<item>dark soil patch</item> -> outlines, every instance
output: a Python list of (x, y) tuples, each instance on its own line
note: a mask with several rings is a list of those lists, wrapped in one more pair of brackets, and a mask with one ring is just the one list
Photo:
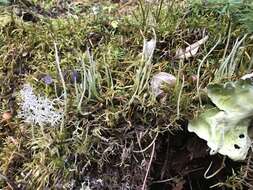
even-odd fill
[[(159, 189), (160, 190), (166, 190), (170, 189), (175, 190), (185, 190), (189, 189), (198, 190), (208, 189), (212, 186), (220, 182), (225, 182), (228, 177), (232, 175), (232, 170), (237, 171), (241, 168), (241, 163), (231, 161), (230, 159), (225, 159), (225, 167), (216, 175), (209, 179), (205, 179), (204, 175), (209, 166), (211, 162), (213, 163), (207, 175), (208, 176), (214, 173), (221, 167), (223, 158), (221, 155), (216, 155), (210, 156), (208, 151), (208, 147), (205, 141), (199, 138), (194, 134), (184, 131), (178, 133), (174, 135), (169, 134), (165, 134), (159, 138), (158, 138), (157, 142), (158, 144), (156, 150), (156, 158), (153, 162), (151, 174), (152, 181), (150, 187), (151, 190)], [(219, 188), (212, 188), (215, 189), (221, 189)]]

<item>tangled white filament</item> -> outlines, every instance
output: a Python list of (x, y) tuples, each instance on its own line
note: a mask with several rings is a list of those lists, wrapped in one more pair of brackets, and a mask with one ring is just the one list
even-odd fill
[(33, 124), (38, 124), (41, 126), (47, 124), (51, 124), (49, 125), (54, 126), (58, 124), (62, 117), (62, 115), (54, 106), (54, 101), (49, 100), (45, 97), (36, 96), (33, 91), (32, 87), (28, 84), (26, 84), (20, 92), (21, 100), (22, 98), (21, 108), (19, 113), (19, 117), (25, 120), (25, 122)]

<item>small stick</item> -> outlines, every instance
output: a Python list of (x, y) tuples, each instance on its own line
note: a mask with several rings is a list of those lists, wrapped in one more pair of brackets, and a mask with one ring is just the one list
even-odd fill
[(144, 152), (150, 148), (155, 142), (157, 137), (158, 137), (158, 131), (153, 141), (145, 148), (141, 150), (135, 151), (134, 149), (133, 152), (136, 153), (140, 153)]
[(222, 162), (222, 163), (220, 167), (221, 168), (219, 168), (212, 174), (208, 176), (207, 175), (207, 174), (209, 171), (212, 165), (212, 161), (210, 164), (208, 168), (204, 174), (204, 178), (207, 179), (209, 179), (213, 177), (221, 171), (225, 166), (225, 162), (226, 156), (224, 156)]
[(152, 161), (154, 156), (155, 148), (155, 143), (154, 141), (153, 146), (151, 156), (148, 166), (146, 174), (143, 182), (142, 189), (140, 190), (145, 190), (147, 178), (149, 173)]

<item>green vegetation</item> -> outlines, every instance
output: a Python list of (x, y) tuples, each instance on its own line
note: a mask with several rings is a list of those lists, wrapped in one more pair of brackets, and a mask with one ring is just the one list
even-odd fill
[[(149, 167), (155, 154), (155, 148), (162, 145), (158, 138), (165, 135), (178, 133), (186, 128), (188, 121), (196, 117), (210, 101), (206, 96), (205, 87), (212, 82), (234, 81), (253, 70), (252, 11), (253, 3), (209, 2), (203, 7), (204, 2), (175, 0), (171, 1), (162, 0), (158, 3), (139, 0), (126, 3), (114, 3), (107, 1), (95, 2), (89, 1), (20, 0), (9, 3), (3, 0), (4, 6), (0, 6), (0, 114), (11, 113), (11, 118), (2, 120), (0, 126), (0, 188), (9, 187), (13, 189), (120, 189), (140, 189), (152, 184)], [(28, 83), (33, 89), (36, 96), (45, 97), (54, 102), (55, 109), (62, 113), (63, 117), (58, 125), (29, 123), (19, 116), (22, 104), (21, 89)], [(155, 97), (149, 85), (153, 76), (162, 71), (174, 75), (177, 79), (175, 86), (167, 90), (164, 97)], [(251, 165), (242, 163), (233, 174), (227, 177), (227, 181), (220, 182), (215, 185), (240, 189), (244, 181)], [(208, 40), (199, 46), (198, 52), (187, 59), (179, 59), (176, 55), (178, 49), (184, 49), (205, 37), (208, 36)], [(156, 46), (151, 62), (143, 58), (143, 43), (152, 39), (156, 39)], [(237, 10), (242, 10), (239, 15)]]
[(207, 95), (217, 107), (213, 107), (208, 109), (198, 118), (194, 121), (190, 122), (189, 126), (189, 130), (194, 132), (207, 141), (208, 144), (211, 149), (211, 152), (218, 152), (224, 155), (226, 155), (235, 160), (245, 160), (249, 149), (251, 145), (251, 141), (247, 134), (248, 130), (248, 126), (250, 125), (253, 107), (251, 98), (253, 94), (253, 86), (251, 81), (240, 80), (235, 82), (229, 82), (223, 85), (217, 84), (212, 85), (208, 85), (207, 89), (208, 89)]

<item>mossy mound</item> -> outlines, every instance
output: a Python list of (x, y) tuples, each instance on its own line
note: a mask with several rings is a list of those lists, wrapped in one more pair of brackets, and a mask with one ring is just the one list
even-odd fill
[[(217, 79), (215, 73), (219, 74), (219, 81), (234, 80), (252, 69), (252, 40), (249, 35), (245, 37), (244, 41), (235, 53), (234, 64), (236, 68), (230, 77), (224, 72), (217, 72), (236, 42), (247, 32), (245, 27), (234, 22), (229, 12), (220, 12), (223, 5), (214, 8), (209, 6), (200, 9), (200, 5), (182, 1), (162, 1), (150, 3), (141, 1), (113, 2), (103, 1), (99, 2), (73, 1), (27, 1), (22, 0), (13, 2), (8, 6), (0, 7), (4, 22), (0, 22), (0, 113), (10, 112), (13, 117), (9, 120), (2, 120), (0, 127), (0, 188), (9, 187), (17, 189), (119, 189), (172, 188), (181, 184), (186, 190), (194, 181), (193, 187), (197, 187), (199, 182), (203, 182), (203, 189), (215, 184), (227, 186), (233, 185), (239, 187), (246, 179), (244, 169), (251, 166), (244, 163), (236, 164), (227, 159), (229, 166), (223, 171), (225, 176), (205, 181), (203, 174), (209, 163), (205, 160), (212, 159), (219, 168), (220, 155), (210, 157), (207, 152), (205, 142), (186, 132), (187, 123), (201, 108), (209, 100), (201, 97), (202, 90), (212, 81)], [(53, 126), (49, 124), (41, 125), (26, 123), (19, 116), (21, 102), (20, 91), (26, 83), (31, 85), (36, 95), (46, 97), (50, 100), (58, 99), (60, 103), (55, 106), (62, 111), (64, 117), (59, 125)], [(153, 75), (162, 71), (169, 73), (177, 77), (176, 85), (165, 92), (165, 96), (155, 98), (150, 89), (150, 81)], [(206, 36), (210, 36), (206, 43), (200, 46), (197, 54), (186, 60), (176, 58), (176, 53), (179, 48), (183, 49)], [(156, 38), (156, 47), (151, 64), (147, 65), (142, 57), (143, 41)], [(197, 174), (191, 175), (194, 170), (201, 171)], [(236, 172), (232, 173), (232, 167)]]

